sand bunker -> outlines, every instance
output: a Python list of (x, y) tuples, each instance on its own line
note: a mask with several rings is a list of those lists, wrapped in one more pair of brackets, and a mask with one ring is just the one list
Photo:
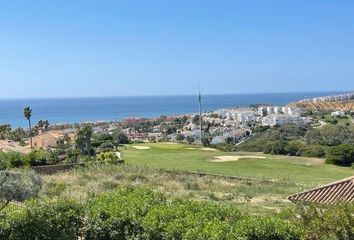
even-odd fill
[(214, 159), (210, 160), (207, 161), (211, 162), (224, 162), (237, 161), (241, 159), (265, 159), (265, 157), (259, 156), (246, 155), (244, 156), (218, 156), (214, 157)]
[(208, 151), (219, 151), (217, 149), (202, 147), (204, 148), (196, 148), (190, 147), (185, 149), (192, 150), (196, 150), (199, 149), (197, 150)]
[(146, 146), (133, 146), (131, 147), (139, 150), (143, 150), (150, 149), (150, 147)]
[(202, 148), (201, 149), (201, 150), (206, 151), (219, 151), (217, 149), (209, 148), (204, 147)]

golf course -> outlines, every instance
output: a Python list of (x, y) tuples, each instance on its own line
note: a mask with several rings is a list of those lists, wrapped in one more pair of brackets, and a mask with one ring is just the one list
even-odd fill
[(313, 185), (324, 184), (347, 177), (352, 176), (354, 172), (353, 168), (341, 167), (325, 164), (323, 159), (298, 157), (275, 155), (270, 155), (261, 153), (235, 152), (223, 152), (210, 148), (206, 148), (194, 145), (190, 145), (169, 143), (142, 143), (138, 144), (126, 145), (126, 149), (121, 150), (122, 157), (127, 164), (146, 166), (155, 169), (194, 171), (221, 175), (226, 176), (236, 176), (240, 177), (275, 180), (280, 180)]
[[(120, 186), (146, 186), (163, 193), (170, 198), (177, 198), (201, 201), (215, 202), (235, 206), (244, 213), (251, 214), (264, 214), (278, 212), (294, 205), (287, 200), (288, 195), (300, 192), (353, 175), (354, 169), (346, 167), (340, 167), (323, 163), (325, 159), (284, 156), (251, 152), (224, 152), (195, 145), (166, 143), (141, 143), (137, 144), (128, 144), (119, 148), (121, 156), (126, 164), (89, 164), (84, 168), (78, 168), (73, 170), (45, 176), (43, 189), (41, 196), (46, 197), (61, 196), (72, 197), (80, 200), (87, 199), (91, 195), (113, 190)], [(211, 174), (195, 174), (196, 172)]]

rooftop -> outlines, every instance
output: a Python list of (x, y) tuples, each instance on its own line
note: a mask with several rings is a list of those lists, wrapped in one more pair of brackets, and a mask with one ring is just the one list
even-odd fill
[(340, 180), (324, 186), (296, 194), (289, 196), (288, 199), (293, 202), (308, 202), (324, 204), (330, 204), (334, 203), (338, 201), (342, 201), (350, 203), (354, 203), (354, 176), (348, 178)]

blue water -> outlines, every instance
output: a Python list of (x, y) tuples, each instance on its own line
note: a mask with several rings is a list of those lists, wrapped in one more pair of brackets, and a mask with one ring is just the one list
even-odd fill
[[(23, 127), (27, 127), (27, 122), (23, 117), (23, 108), (29, 105), (32, 109), (32, 120), (35, 124), (38, 120), (49, 120), (50, 124), (59, 123), (75, 123), (100, 120), (109, 121), (119, 120), (130, 117), (153, 117), (157, 116), (184, 113), (193, 113), (198, 111), (198, 104), (196, 96), (157, 96), (155, 97), (117, 97), (95, 98), (76, 98), (54, 99), (22, 99), (0, 100), (0, 124), (4, 123), (8, 123), (15, 127), (19, 126)], [(297, 101), (306, 98), (328, 95), (339, 94), (337, 92), (295, 93), (249, 94), (219, 95), (207, 95), (203, 96), (203, 111), (213, 110), (227, 107), (246, 106), (250, 104), (263, 103), (278, 105), (284, 105), (290, 102)]]

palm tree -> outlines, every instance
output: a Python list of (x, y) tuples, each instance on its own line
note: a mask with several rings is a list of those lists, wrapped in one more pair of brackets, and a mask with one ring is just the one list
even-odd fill
[(30, 143), (30, 147), (33, 148), (32, 141), (32, 130), (31, 123), (32, 109), (29, 107), (25, 107), (24, 110), (24, 117), (28, 120), (29, 124), (29, 131)]

